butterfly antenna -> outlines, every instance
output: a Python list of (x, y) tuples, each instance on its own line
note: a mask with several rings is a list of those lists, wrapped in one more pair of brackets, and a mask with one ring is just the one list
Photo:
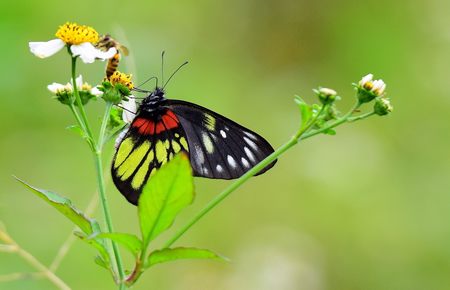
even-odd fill
[(134, 112), (126, 108), (119, 105), (116, 106), (124, 110), (136, 115), (137, 112)]
[[(137, 97), (133, 95), (128, 96), (126, 97), (130, 99), (141, 100), (147, 98), (145, 97)], [(140, 90), (136, 90), (136, 91), (145, 93), (149, 94), (147, 93), (151, 93), (151, 91)], [(134, 89), (133, 90), (134, 92)]]
[[(148, 82), (153, 79), (157, 80), (156, 81), (156, 87), (158, 83), (158, 78), (156, 76), (152, 76), (154, 77), (151, 77), (144, 81), (144, 82), (137, 86), (135, 87), (139, 89), (139, 87), (141, 87)], [(137, 91), (139, 91), (138, 89)]]
[(169, 82), (178, 71), (184, 66), (188, 64), (188, 61), (185, 62), (178, 67), (172, 74), (164, 85), (163, 88), (164, 89)]
[(164, 59), (165, 51), (163, 50), (161, 54), (161, 72), (162, 84), (164, 88)]

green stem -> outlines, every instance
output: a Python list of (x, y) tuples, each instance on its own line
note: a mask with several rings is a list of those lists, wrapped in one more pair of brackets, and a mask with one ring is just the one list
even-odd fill
[[(316, 116), (311, 121), (308, 125), (301, 129), (286, 143), (280, 147), (262, 161), (256, 165), (238, 179), (213, 199), (196, 215), (179, 230), (164, 244), (164, 248), (168, 248), (174, 243), (187, 231), (204, 216), (228, 196), (253, 176), (259, 172), (275, 160), (289, 149), (298, 143), (299, 140), (302, 140), (321, 133), (327, 130), (335, 127), (348, 121), (352, 114), (358, 109), (361, 104), (357, 103), (348, 113), (333, 123), (320, 129), (311, 131), (312, 127), (327, 107), (323, 106)], [(369, 116), (373, 114), (362, 115), (358, 120)]]
[[(73, 105), (70, 107), (73, 113), (78, 122), (89, 138), (92, 152), (93, 152), (96, 171), (101, 204), (108, 232), (110, 233), (114, 232), (112, 220), (107, 200), (104, 180), (103, 175), (102, 156), (102, 152), (106, 129), (107, 124), (112, 104), (108, 102), (106, 107), (105, 112), (101, 126), (98, 144), (95, 144), (92, 132), (90, 128), (87, 116), (79, 94), (76, 82), (76, 57), (72, 57), (72, 75), (73, 89), (76, 103), (80, 113), (79, 115)], [(111, 242), (113, 253), (111, 257), (113, 262), (113, 268), (116, 266), (119, 278), (119, 289), (126, 289), (127, 287), (124, 282), (125, 274), (119, 250), (117, 245), (113, 240)]]
[(97, 150), (103, 151), (102, 150), (103, 146), (105, 142), (106, 130), (106, 129), (110, 115), (110, 112), (112, 108), (113, 104), (110, 102), (106, 102), (105, 114), (104, 115), (101, 126), (100, 131), (99, 137), (97, 145)]
[(75, 99), (78, 108), (80, 112), (83, 128), (91, 139), (93, 138), (93, 135), (91, 130), (89, 124), (86, 113), (79, 94), (76, 82), (76, 57), (72, 57), (72, 82)]
[[(101, 156), (101, 151), (96, 151), (94, 154), (95, 163), (97, 175), (98, 185), (103, 212), (108, 232), (110, 233), (114, 232), (114, 230), (110, 210), (108, 204), (105, 188), (103, 176), (103, 170)], [(116, 264), (119, 276), (119, 280), (120, 289), (124, 289), (122, 285), (123, 285), (125, 275), (121, 258), (119, 250), (117, 244), (113, 241), (111, 241), (114, 256), (112, 257)]]
[(346, 122), (359, 120), (365, 118), (366, 118), (372, 115), (372, 113), (365, 114), (354, 118), (355, 119), (351, 118), (351, 116), (361, 105), (361, 103), (357, 102), (349, 112), (345, 115), (331, 124), (329, 125), (313, 131), (307, 132), (300, 137), (299, 136), (299, 140), (303, 140), (322, 133), (328, 130), (336, 127)]
[[(99, 138), (96, 150), (94, 154), (97, 176), (100, 198), (108, 232), (110, 233), (114, 232), (113, 224), (110, 211), (108, 204), (103, 175), (102, 156), (102, 152), (107, 123), (110, 113), (112, 107), (112, 103), (107, 102), (105, 111), (103, 119), (100, 130)], [(124, 281), (125, 275), (122, 261), (118, 247), (115, 241), (111, 241), (114, 256), (115, 264), (116, 264), (119, 276), (119, 283), (120, 289), (125, 289)]]
[(76, 110), (75, 106), (72, 104), (70, 104), (69, 107), (77, 122), (80, 127), (83, 131), (87, 131), (86, 130), (84, 126), (83, 122), (80, 117), (77, 111)]

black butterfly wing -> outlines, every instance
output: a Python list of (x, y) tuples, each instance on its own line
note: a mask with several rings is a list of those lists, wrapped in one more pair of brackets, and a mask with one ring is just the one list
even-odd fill
[(183, 128), (173, 112), (164, 107), (156, 114), (150, 114), (144, 111), (139, 112), (131, 124), (128, 130), (118, 145), (111, 167), (112, 178), (117, 188), (127, 199), (131, 203), (137, 205), (138, 199), (143, 187), (151, 176), (165, 163), (172, 158), (176, 153), (188, 150), (188, 146)]
[[(261, 136), (229, 119), (201, 106), (188, 102), (177, 100), (168, 100), (167, 107), (176, 114), (184, 130), (189, 148), (190, 160), (194, 175), (204, 177), (218, 179), (232, 179), (240, 177), (251, 168), (275, 151), (272, 146)], [(273, 167), (276, 162), (276, 160), (258, 173), (261, 174)]]

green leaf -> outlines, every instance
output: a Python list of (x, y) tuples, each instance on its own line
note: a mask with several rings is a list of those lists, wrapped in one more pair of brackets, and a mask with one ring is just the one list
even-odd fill
[(122, 119), (122, 117), (123, 109), (115, 106), (111, 108), (109, 117), (107, 125), (108, 131), (110, 131), (117, 127), (121, 126), (123, 127), (125, 123)]
[(151, 253), (148, 258), (145, 267), (146, 268), (150, 267), (156, 264), (161, 263), (173, 261), (183, 259), (210, 259), (227, 261), (228, 259), (217, 254), (209, 250), (205, 249), (191, 248), (180, 247), (176, 248), (166, 248), (161, 250), (157, 250)]
[(112, 240), (122, 245), (130, 251), (133, 255), (137, 256), (142, 249), (142, 241), (136, 236), (131, 234), (123, 233), (102, 233), (94, 237), (99, 238), (104, 238)]
[(302, 98), (296, 95), (294, 100), (297, 104), (300, 110), (301, 116), (301, 128), (304, 128), (312, 117), (313, 115), (312, 108), (305, 102), (304, 102)]
[(72, 125), (65, 128), (70, 131), (75, 133), (83, 138), (87, 138), (87, 136), (85, 132), (83, 130), (79, 125)]
[(81, 229), (85, 234), (90, 235), (94, 233), (98, 232), (99, 227), (96, 221), (85, 216), (82, 212), (72, 205), (70, 200), (55, 193), (45, 190), (36, 188), (30, 185), (18, 178), (14, 176), (14, 178), (24, 185), (28, 189), (52, 206), (65, 216)]
[(325, 134), (330, 135), (336, 135), (336, 131), (333, 129), (328, 129), (322, 132)]
[(161, 167), (144, 187), (138, 202), (138, 211), (143, 241), (143, 250), (147, 247), (149, 242), (172, 225), (176, 216), (181, 210), (192, 202), (194, 198), (194, 192), (192, 170), (187, 155), (183, 153), (177, 155), (170, 161)]
[(103, 268), (107, 269), (107, 271), (110, 267), (108, 263), (101, 257), (103, 256), (96, 256), (94, 260), (95, 263)]
[(106, 265), (108, 265), (107, 267), (109, 267), (109, 263), (110, 260), (108, 252), (104, 244), (98, 240), (90, 238), (85, 234), (81, 232), (76, 231), (74, 234), (76, 236), (81, 240), (85, 242), (98, 250), (99, 253), (103, 263), (101, 263), (97, 257), (95, 262), (100, 265), (99, 263)]

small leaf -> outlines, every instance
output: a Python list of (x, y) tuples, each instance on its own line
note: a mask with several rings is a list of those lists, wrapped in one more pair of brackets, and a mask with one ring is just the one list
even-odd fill
[(301, 128), (304, 128), (307, 124), (313, 115), (312, 108), (298, 96), (297, 97), (296, 95), (294, 100), (297, 104), (300, 110), (301, 116)]
[(181, 153), (176, 156), (166, 164), (162, 166), (144, 187), (138, 202), (138, 211), (143, 241), (143, 250), (147, 247), (149, 242), (172, 225), (176, 216), (181, 210), (192, 202), (194, 198), (194, 192), (192, 170), (187, 155)]
[(69, 125), (71, 126), (67, 126), (66, 129), (79, 135), (84, 138), (85, 137), (85, 133), (84, 132), (80, 127), (79, 125)]
[[(90, 238), (85, 234), (77, 231), (73, 234), (88, 244), (97, 249), (100, 255), (103, 260), (104, 264), (108, 265), (110, 260), (108, 252), (104, 244), (98, 240)], [(98, 261), (95, 262), (98, 264)]]
[(92, 145), (92, 141), (88, 134), (78, 125), (72, 125), (67, 127), (66, 128), (66, 129), (75, 133), (81, 137), (88, 142), (88, 144)]
[(336, 131), (333, 129), (328, 129), (322, 132), (325, 134), (330, 135), (336, 135)]
[(108, 130), (111, 131), (115, 128), (120, 126), (123, 127), (125, 123), (122, 119), (123, 108), (115, 107), (115, 106), (111, 108), (107, 126)]
[(104, 238), (112, 240), (122, 245), (128, 249), (133, 255), (137, 256), (141, 250), (142, 248), (142, 241), (136, 236), (131, 234), (121, 233), (102, 233), (94, 237), (99, 238)]
[(94, 260), (95, 263), (103, 268), (107, 269), (108, 271), (110, 268), (110, 267), (108, 263), (101, 257), (103, 256), (96, 256)]
[(210, 259), (228, 261), (228, 259), (217, 254), (209, 250), (205, 249), (191, 248), (180, 247), (176, 248), (166, 248), (161, 250), (157, 250), (151, 253), (148, 258), (145, 267), (146, 268), (150, 267), (156, 264), (161, 263), (173, 261), (183, 259)]
[(16, 177), (13, 177), (21, 183), (28, 189), (44, 200), (56, 209), (70, 220), (82, 230), (85, 234), (90, 235), (98, 231), (99, 226), (96, 221), (85, 216), (82, 212), (72, 205), (70, 200), (55, 193), (45, 190), (36, 188), (30, 185)]

